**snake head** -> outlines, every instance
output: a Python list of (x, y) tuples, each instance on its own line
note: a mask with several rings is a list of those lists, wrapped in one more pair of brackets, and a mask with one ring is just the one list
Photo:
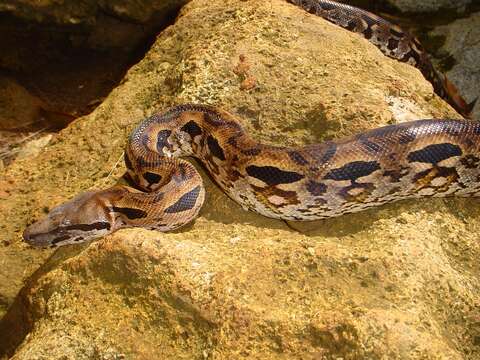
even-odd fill
[(69, 201), (54, 208), (42, 219), (32, 224), (26, 228), (23, 234), (24, 241), (35, 247), (52, 247), (85, 241), (103, 236), (110, 232), (111, 226), (107, 213), (101, 201), (98, 201), (98, 192), (91, 191), (80, 194)]

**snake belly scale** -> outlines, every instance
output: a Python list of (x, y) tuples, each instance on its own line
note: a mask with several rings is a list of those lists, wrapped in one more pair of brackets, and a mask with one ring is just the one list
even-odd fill
[(206, 197), (201, 176), (192, 164), (181, 158), (188, 155), (197, 158), (222, 190), (245, 209), (253, 211), (268, 217), (289, 220), (315, 220), (334, 217), (407, 198), (459, 196), (480, 196), (480, 123), (470, 120), (430, 119), (392, 125), (363, 132), (347, 138), (300, 147), (285, 147), (262, 144), (254, 139), (243, 129), (241, 120), (219, 108), (196, 104), (184, 104), (154, 115), (142, 122), (130, 135), (125, 152), (127, 175), (134, 187), (120, 185), (104, 190), (86, 192), (51, 210), (45, 218), (29, 226), (24, 233), (24, 240), (35, 246), (47, 247), (76, 243), (100, 237), (124, 227), (141, 227), (163, 231), (168, 231), (181, 227), (196, 218)]

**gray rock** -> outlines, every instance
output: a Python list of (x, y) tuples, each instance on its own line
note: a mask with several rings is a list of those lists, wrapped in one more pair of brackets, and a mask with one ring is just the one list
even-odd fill
[(403, 12), (411, 12), (415, 13), (430, 12), (435, 12), (444, 9), (452, 9), (456, 10), (460, 12), (465, 10), (465, 7), (471, 4), (472, 0), (409, 0), (387, 0), (388, 3)]
[[(468, 103), (480, 96), (480, 65), (479, 61), (480, 57), (480, 11), (471, 15), (467, 18), (458, 20), (450, 24), (444, 26), (440, 26), (430, 33), (431, 36), (442, 37), (445, 41), (439, 52), (444, 57), (452, 57), (455, 61), (455, 65), (446, 73), (448, 77), (458, 88)], [(480, 103), (477, 103), (473, 111), (473, 118), (480, 119)]]

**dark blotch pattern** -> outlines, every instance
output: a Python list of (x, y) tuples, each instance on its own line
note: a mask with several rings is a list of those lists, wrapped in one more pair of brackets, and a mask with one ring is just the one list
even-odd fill
[(147, 217), (148, 215), (146, 211), (139, 209), (133, 208), (115, 207), (116, 206), (112, 207), (112, 211), (125, 215), (127, 218), (132, 220), (134, 219), (138, 219)]
[(402, 32), (398, 31), (393, 28), (390, 28), (390, 33), (394, 36), (398, 38), (402, 38), (406, 35)]
[(160, 182), (162, 178), (162, 176), (158, 174), (150, 172), (145, 172), (143, 175), (143, 177), (147, 180), (149, 184), (156, 184)]
[(147, 133), (143, 133), (145, 134), (141, 134), (141, 139), (140, 141), (142, 145), (146, 148), (148, 148), (150, 140), (149, 134)]
[(363, 32), (364, 37), (368, 40), (370, 40), (372, 38), (373, 34), (373, 32), (370, 26)]
[[(349, 202), (361, 203), (362, 202), (361, 198), (371, 193), (371, 192), (374, 188), (373, 184), (353, 183), (352, 184), (343, 188), (339, 190), (339, 195)], [(349, 191), (356, 190), (360, 189), (363, 191), (358, 195), (353, 196)]]
[(176, 213), (192, 209), (195, 205), (199, 194), (200, 192), (200, 186), (198, 186), (191, 190), (190, 192), (186, 193), (180, 197), (178, 201), (169, 207), (165, 209), (165, 213)]
[[(434, 187), (431, 183), (433, 179), (440, 177), (450, 179), (454, 179), (451, 181), (456, 181), (458, 178), (458, 174), (455, 168), (445, 167), (436, 167), (438, 168), (428, 169), (419, 173), (414, 176), (414, 181), (422, 186), (418, 187), (417, 191), (418, 191), (424, 188), (435, 188), (437, 194), (443, 190), (443, 192), (448, 190), (449, 187), (444, 185)], [(434, 194), (429, 195), (423, 195), (426, 196), (434, 196)]]
[(468, 155), (461, 159), (461, 164), (467, 168), (468, 169), (473, 169), (478, 167), (480, 163), (480, 159), (477, 157), (473, 155)]
[(295, 163), (299, 165), (304, 166), (308, 164), (308, 161), (299, 153), (295, 151), (289, 151), (288, 154), (291, 160), (295, 162)]
[(242, 154), (246, 155), (247, 156), (255, 156), (261, 153), (261, 149), (259, 148), (250, 148), (252, 149), (242, 150), (241, 149)]
[(198, 126), (196, 122), (192, 120), (192, 121), (187, 122), (181, 129), (181, 131), (183, 131), (189, 134), (192, 139), (197, 136), (202, 134), (202, 129)]
[(224, 152), (217, 140), (217, 139), (210, 135), (207, 138), (207, 144), (210, 151), (214, 156), (223, 161), (225, 161), (226, 160)]
[[(255, 190), (257, 199), (263, 203), (267, 203), (263, 200), (267, 200), (270, 209), (275, 211), (276, 209), (281, 208), (285, 206), (292, 205), (296, 205), (300, 203), (298, 199), (298, 195), (296, 191), (288, 191), (280, 189), (276, 187), (267, 187), (265, 188), (252, 185), (252, 188)], [(273, 204), (267, 199), (271, 196), (276, 196), (284, 199), (284, 203), (280, 204)]]
[(262, 181), (268, 185), (273, 186), (281, 184), (293, 183), (298, 181), (304, 178), (304, 176), (298, 173), (289, 171), (284, 171), (275, 167), (271, 166), (259, 166), (251, 165), (246, 168), (246, 171), (249, 176), (254, 177)]
[(133, 165), (131, 161), (128, 156), (128, 153), (125, 153), (124, 160), (125, 164), (127, 168), (127, 169), (132, 170), (133, 170)]
[(412, 50), (407, 53), (401, 58), (397, 59), (402, 62), (407, 62), (411, 59), (414, 59), (415, 63), (415, 64), (419, 64), (421, 60), (420, 57), (420, 55), (415, 51)]
[(69, 240), (70, 238), (70, 236), (68, 235), (63, 235), (58, 237), (53, 240), (52, 240), (51, 244), (54, 245), (66, 240)]
[(356, 26), (357, 24), (355, 20), (352, 20), (348, 22), (346, 27), (345, 28), (350, 31), (354, 31), (356, 28)]
[(218, 113), (211, 111), (207, 111), (203, 110), (203, 118), (205, 122), (206, 123), (214, 127), (221, 126), (226, 124), (226, 121), (220, 117)]
[[(61, 227), (61, 230), (66, 231), (77, 230), (87, 232), (97, 230), (101, 230), (105, 229), (109, 230), (111, 227), (110, 223), (106, 222), (96, 222), (98, 223), (86, 224), (78, 224), (67, 226)], [(80, 241), (84, 238), (79, 236), (73, 239), (71, 234), (66, 234), (56, 237), (53, 241), (52, 239), (51, 245), (55, 245), (63, 241), (67, 240)]]
[(448, 143), (443, 143), (441, 144), (437, 144), (429, 145), (422, 149), (410, 153), (407, 158), (409, 162), (416, 162), (436, 164), (442, 161), (455, 156), (462, 156), (462, 151), (460, 147), (456, 145)]
[[(480, 123), (478, 124), (476, 123), (473, 128), (473, 134), (478, 135), (480, 135)], [(475, 104), (476, 103), (478, 99), (475, 99), (472, 103), (474, 106)]]
[(399, 182), (404, 176), (408, 174), (408, 168), (401, 168), (403, 169), (398, 169), (388, 170), (384, 171), (384, 172), (382, 176), (391, 178), (390, 179), (390, 182)]
[(332, 170), (325, 175), (324, 179), (330, 179), (338, 181), (347, 180), (355, 181), (359, 178), (369, 175), (375, 171), (380, 169), (379, 163), (375, 161), (356, 161), (347, 164), (342, 167)]
[(189, 176), (188, 169), (187, 165), (180, 163), (178, 167), (178, 171), (176, 173), (182, 180), (186, 180), (190, 178), (192, 176)]
[(388, 49), (393, 51), (393, 50), (397, 49), (399, 44), (399, 40), (391, 38), (391, 39), (388, 40), (388, 46), (387, 44)]
[(382, 149), (382, 147), (378, 144), (369, 139), (370, 138), (360, 136), (358, 140), (369, 153), (379, 153)]
[(86, 231), (101, 230), (105, 229), (109, 230), (111, 226), (109, 222), (95, 222), (97, 223), (87, 224), (78, 224), (70, 225), (63, 228), (66, 230), (78, 230), (88, 232)]
[(327, 187), (325, 184), (314, 181), (309, 181), (306, 185), (307, 190), (313, 195), (318, 196), (319, 196), (325, 193), (327, 189)]
[(163, 147), (168, 147), (167, 138), (171, 135), (171, 131), (169, 130), (163, 130), (159, 132), (157, 136), (157, 150), (159, 153), (163, 153), (162, 152)]

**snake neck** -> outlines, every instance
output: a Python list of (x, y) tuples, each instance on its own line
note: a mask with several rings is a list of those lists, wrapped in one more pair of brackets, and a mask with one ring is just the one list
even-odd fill
[(187, 104), (174, 107), (165, 113), (152, 116), (137, 127), (132, 134), (127, 145), (126, 158), (127, 168), (138, 172), (139, 167), (158, 167), (174, 169), (178, 167), (178, 158), (192, 156), (200, 160), (214, 176), (219, 173), (221, 165), (228, 173), (231, 164), (241, 160), (241, 155), (257, 153), (266, 147), (260, 144), (247, 135), (242, 126), (240, 121), (231, 114), (219, 109), (206, 105)]

